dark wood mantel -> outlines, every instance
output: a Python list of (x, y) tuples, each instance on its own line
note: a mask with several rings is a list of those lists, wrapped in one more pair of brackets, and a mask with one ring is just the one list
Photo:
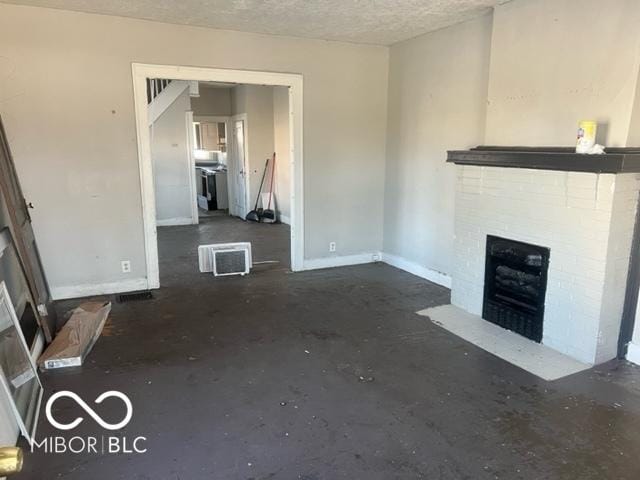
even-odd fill
[(463, 165), (485, 166), (511, 168), (521, 168), (614, 174), (621, 173), (640, 173), (640, 147), (628, 148), (606, 148), (606, 153), (598, 155), (579, 154), (575, 153), (575, 149), (570, 147), (509, 147), (479, 146), (469, 150), (456, 150), (448, 151), (447, 162)]

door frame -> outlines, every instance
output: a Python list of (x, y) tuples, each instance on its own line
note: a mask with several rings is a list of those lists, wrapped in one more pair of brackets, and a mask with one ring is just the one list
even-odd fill
[[(239, 120), (243, 121), (243, 133), (244, 137), (243, 141), (244, 147), (244, 163), (243, 167), (245, 172), (244, 181), (244, 193), (245, 191), (244, 200), (244, 211), (240, 215), (243, 219), (249, 211), (251, 206), (249, 177), (250, 173), (250, 169), (248, 167), (247, 159), (249, 158), (248, 127), (248, 116), (245, 112), (240, 114), (232, 115), (230, 118), (231, 127), (235, 129), (235, 122)], [(235, 182), (234, 184), (234, 194), (235, 196)], [(235, 149), (235, 143), (234, 145), (234, 151)]]
[[(226, 115), (193, 115), (193, 121), (196, 122), (219, 123), (224, 123), (224, 127), (227, 133), (227, 166), (229, 162), (230, 151), (229, 142), (229, 125), (231, 122), (231, 117)], [(198, 188), (194, 183), (194, 193), (196, 200), (196, 214), (198, 210)], [(231, 195), (230, 194), (228, 183), (229, 181), (229, 175), (227, 175), (227, 196)], [(228, 198), (227, 197), (227, 202), (231, 205)], [(194, 169), (195, 167), (195, 159), (194, 161)], [(229, 213), (231, 213), (231, 209), (229, 209)]]
[(193, 128), (194, 116), (193, 111), (187, 111), (185, 114), (186, 142), (189, 174), (189, 188), (191, 199), (191, 224), (199, 224), (199, 219), (197, 201), (197, 191), (195, 171), (194, 140), (193, 136), (194, 126)]
[(132, 63), (132, 73), (140, 181), (147, 278), (147, 288), (151, 289), (160, 287), (154, 183), (147, 109), (146, 79), (151, 78), (232, 83), (277, 86), (289, 87), (289, 103), (291, 191), (291, 271), (299, 271), (303, 269), (304, 250), (304, 201), (303, 178), (303, 78), (300, 74), (171, 65)]
[[(187, 144), (189, 159), (190, 171), (194, 174), (196, 166), (196, 160), (193, 152), (195, 144), (193, 122), (225, 123), (225, 128), (228, 133), (229, 121), (230, 117), (226, 116), (195, 115), (193, 111), (188, 111), (186, 114)], [(199, 224), (199, 220), (197, 192), (197, 183), (198, 179), (193, 175), (191, 176), (190, 193), (193, 199), (192, 206), (192, 224)], [(228, 157), (229, 148), (227, 144), (227, 157)]]

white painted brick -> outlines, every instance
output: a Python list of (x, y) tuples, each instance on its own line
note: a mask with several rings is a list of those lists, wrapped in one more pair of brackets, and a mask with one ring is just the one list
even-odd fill
[(587, 199), (595, 201), (598, 197), (598, 193), (595, 187), (595, 181), (594, 183), (594, 187), (587, 188), (580, 186), (581, 187), (569, 186), (566, 190), (566, 195), (570, 197)]
[(576, 187), (589, 189), (593, 191), (596, 189), (597, 184), (599, 180), (599, 176), (598, 174), (582, 172), (569, 172), (566, 176), (566, 185), (569, 187)]
[(608, 359), (616, 345), (628, 266), (628, 261), (640, 183), (640, 174), (617, 175), (487, 167), (464, 166), (457, 169), (454, 266), (452, 288), (452, 303), (476, 314), (481, 313), (483, 292), (486, 235), (491, 234), (548, 247), (551, 253), (545, 311), (543, 343), (583, 361), (594, 362)]
[(474, 166), (464, 166), (458, 169), (457, 170), (457, 171), (460, 177), (473, 178), (481, 178), (482, 176), (482, 169)]
[(583, 198), (572, 196), (566, 196), (566, 206), (569, 208), (574, 209), (595, 210), (596, 206), (595, 196), (591, 198)]

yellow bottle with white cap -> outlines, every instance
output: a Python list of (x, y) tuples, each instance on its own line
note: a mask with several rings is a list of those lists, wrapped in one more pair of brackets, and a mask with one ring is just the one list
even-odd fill
[(577, 138), (576, 153), (589, 153), (593, 146), (595, 145), (597, 128), (597, 122), (589, 120), (579, 121), (579, 125)]

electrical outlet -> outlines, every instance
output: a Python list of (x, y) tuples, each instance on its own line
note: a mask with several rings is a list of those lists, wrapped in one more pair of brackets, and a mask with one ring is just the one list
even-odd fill
[(329, 245), (329, 252), (335, 252), (336, 250), (336, 242), (330, 242)]
[(131, 262), (128, 260), (123, 260), (125, 261), (121, 261), (121, 268), (123, 273), (130, 273), (131, 271)]

